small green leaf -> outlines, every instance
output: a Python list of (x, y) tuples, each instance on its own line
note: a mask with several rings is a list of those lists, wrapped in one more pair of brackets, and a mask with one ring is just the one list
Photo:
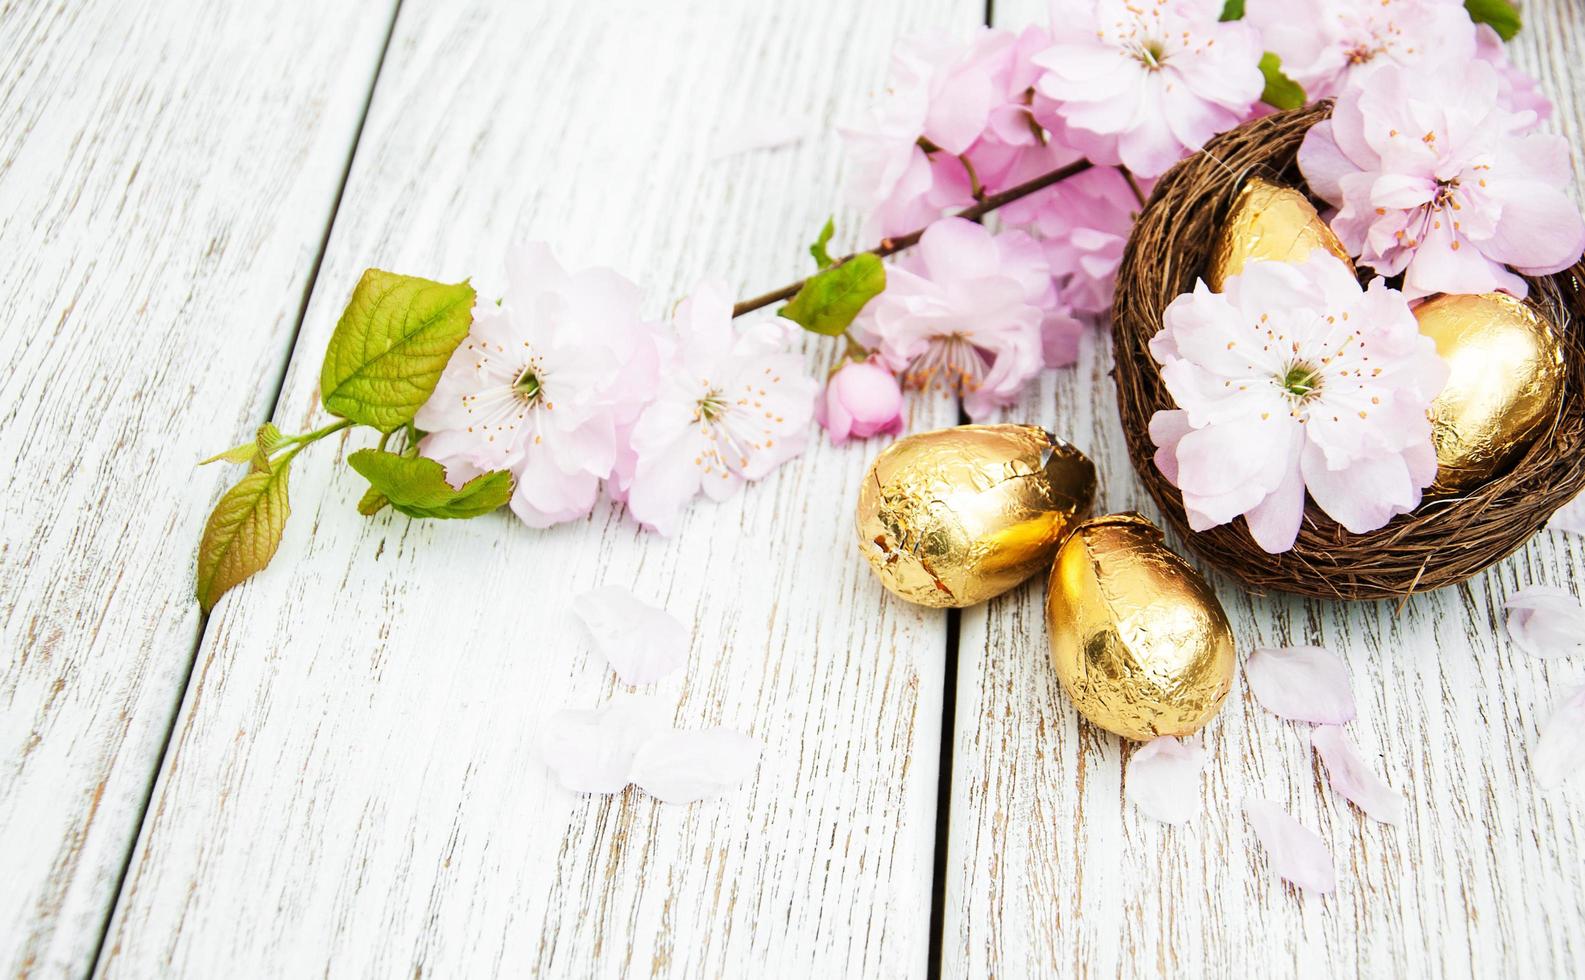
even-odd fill
[(385, 507), (390, 504), (390, 500), (371, 485), (360, 499), (357, 505), (358, 512), (364, 516), (373, 516)]
[(1522, 27), (1522, 19), (1517, 6), (1508, 0), (1465, 0), (1465, 7), (1472, 21), (1478, 24), (1486, 24), (1492, 27), (1505, 42), (1512, 40)]
[(833, 260), (826, 248), (834, 233), (834, 218), (828, 218), (815, 242), (810, 246), (809, 250), (816, 263), (819, 270), (825, 270), (833, 266)]
[(411, 420), (432, 392), (453, 351), (468, 334), (476, 291), (467, 283), (449, 285), (372, 269), (365, 271), (328, 344), (320, 380), (324, 408), (335, 415), (388, 432)]
[(246, 463), (253, 459), (258, 451), (257, 443), (255, 439), (238, 445), (200, 461), (200, 466), (220, 461), (235, 463)]
[(1275, 53), (1267, 52), (1260, 58), (1259, 67), (1265, 78), (1265, 87), (1261, 98), (1263, 102), (1278, 109), (1294, 109), (1305, 105), (1306, 97), (1303, 88), (1282, 72), (1280, 59)]
[(250, 576), (266, 567), (277, 551), (289, 513), (288, 474), (292, 458), (290, 454), (264, 468), (251, 471), (222, 496), (209, 517), (198, 551), (196, 596), (203, 610), (208, 613), (225, 593)]
[(1226, 0), (1224, 7), (1219, 19), (1222, 21), (1234, 21), (1242, 19), (1245, 14), (1245, 0)]
[(883, 264), (877, 255), (862, 253), (842, 263), (831, 267), (809, 278), (790, 302), (779, 311), (780, 315), (796, 322), (811, 332), (831, 336), (841, 335), (869, 301), (885, 290), (886, 275)]
[[(386, 498), (395, 510), (413, 518), (472, 518), (495, 510), (510, 499), (514, 485), (511, 474), (505, 470), (486, 473), (471, 479), (460, 488), (454, 488), (446, 481), (444, 468), (436, 461), (423, 457), (407, 457), (375, 449), (364, 449), (351, 454), (348, 460), (354, 469), (370, 481), (372, 491)], [(374, 502), (368, 493), (358, 507), (364, 513), (364, 504)]]

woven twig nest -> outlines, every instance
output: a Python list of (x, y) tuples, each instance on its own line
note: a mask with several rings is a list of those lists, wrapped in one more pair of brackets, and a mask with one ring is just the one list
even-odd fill
[(1225, 214), (1246, 177), (1255, 175), (1308, 192), (1295, 160), (1306, 130), (1331, 114), (1328, 102), (1256, 119), (1221, 136), (1162, 176), (1132, 233), (1120, 268), (1113, 311), (1115, 368), (1119, 407), (1133, 465), (1173, 528), (1197, 556), (1255, 588), (1337, 599), (1395, 598), (1462, 582), (1518, 549), (1585, 485), (1585, 284), (1585, 262), (1554, 276), (1530, 280), (1531, 297), (1562, 331), (1566, 363), (1563, 391), (1555, 421), (1503, 475), (1460, 497), (1431, 499), (1377, 531), (1355, 535), (1343, 529), (1309, 501), (1295, 548), (1283, 554), (1270, 555), (1256, 545), (1242, 519), (1201, 533), (1190, 530), (1179, 491), (1156, 469), (1147, 425), (1154, 412), (1175, 407), (1146, 344), (1161, 327), (1164, 308), (1202, 275)]

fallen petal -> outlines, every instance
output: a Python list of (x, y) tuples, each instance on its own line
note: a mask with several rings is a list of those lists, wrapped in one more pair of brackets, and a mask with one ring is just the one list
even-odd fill
[(1404, 799), (1372, 771), (1341, 727), (1322, 724), (1311, 731), (1311, 743), (1324, 762), (1331, 787), (1369, 816), (1384, 823), (1395, 824), (1402, 822)]
[(1547, 586), (1533, 585), (1519, 591), (1505, 602), (1504, 607), (1508, 612), (1506, 623), (1509, 635), (1517, 647), (1530, 655), (1546, 659), (1575, 655), (1585, 651), (1585, 608), (1574, 594), (1565, 589)]
[(1531, 767), (1536, 781), (1544, 788), (1555, 787), (1585, 767), (1585, 687), (1581, 687), (1556, 709), (1543, 728), (1532, 754)]
[(1151, 818), (1169, 824), (1180, 824), (1190, 822), (1201, 810), (1201, 775), (1209, 755), (1194, 738), (1159, 737), (1134, 752), (1128, 764), (1125, 791), (1126, 798)]
[(671, 730), (660, 733), (644, 743), (633, 762), (631, 780), (656, 799), (670, 803), (687, 803), (717, 795), (739, 785), (755, 770), (760, 754), (760, 744), (745, 734), (723, 728), (691, 731)]
[(668, 728), (673, 710), (657, 697), (642, 695), (623, 699), (596, 710), (562, 709), (549, 717), (542, 741), (543, 758), (558, 782), (569, 790), (591, 793), (612, 793), (621, 791), (630, 781), (635, 757), (641, 746)]
[(1297, 646), (1285, 648), (1261, 648), (1254, 651), (1245, 663), (1245, 676), (1251, 690), (1266, 709), (1283, 718), (1320, 724), (1342, 724), (1354, 718), (1356, 710), (1351, 691), (1347, 667), (1339, 657), (1324, 648), (1313, 646)]
[(1322, 894), (1335, 890), (1336, 882), (1331, 856), (1324, 842), (1318, 835), (1301, 825), (1280, 806), (1271, 801), (1252, 799), (1245, 802), (1244, 809), (1258, 838), (1267, 852), (1271, 869), (1281, 877), (1306, 890)]
[(1546, 527), (1552, 530), (1585, 535), (1585, 494), (1581, 494), (1553, 514)]
[(624, 684), (639, 686), (655, 682), (673, 671), (685, 661), (689, 646), (688, 631), (681, 622), (663, 610), (647, 604), (619, 586), (608, 585), (586, 592), (573, 600), (571, 608), (587, 628), (595, 643)]

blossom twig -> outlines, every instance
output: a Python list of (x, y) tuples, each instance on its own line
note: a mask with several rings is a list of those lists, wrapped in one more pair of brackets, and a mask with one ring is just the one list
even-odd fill
[[(956, 217), (975, 221), (1003, 206), (1044, 189), (1091, 168), (1093, 164), (1088, 159), (1082, 159), (995, 194), (989, 195), (976, 204), (956, 213)], [(801, 279), (779, 289), (735, 303), (732, 316), (737, 317), (792, 297), (797, 294), (806, 281)], [(881, 259), (916, 245), (926, 229), (921, 228), (901, 236), (884, 238), (875, 248), (841, 257), (833, 265), (839, 265), (861, 254), (873, 254)]]

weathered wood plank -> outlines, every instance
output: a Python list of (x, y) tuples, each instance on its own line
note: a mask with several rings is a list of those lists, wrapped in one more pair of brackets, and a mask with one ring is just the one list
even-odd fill
[[(1191, 828), (1171, 829), (1146, 819), (1122, 800), (1122, 772), (1129, 751), (1117, 739), (1080, 721), (1048, 667), (1040, 582), (964, 615), (958, 676), (943, 975), (956, 977), (1062, 975), (1556, 976), (1585, 973), (1585, 819), (1581, 786), (1548, 795), (1533, 788), (1526, 765), (1528, 749), (1556, 699), (1583, 680), (1580, 663), (1540, 663), (1513, 650), (1497, 625), (1502, 597), (1522, 582), (1579, 583), (1583, 564), (1580, 541), (1544, 532), (1520, 554), (1463, 588), (1417, 598), (1398, 615), (1390, 604), (1356, 605), (1249, 596), (1227, 578), (1214, 578), (1244, 654), (1256, 645), (1323, 643), (1347, 657), (1362, 714), (1349, 731), (1389, 781), (1409, 797), (1409, 817), (1398, 829), (1373, 823), (1330, 792), (1302, 729), (1266, 714), (1240, 684), (1205, 736), (1214, 761), (1205, 783), (1206, 812)], [(1011, 417), (1045, 424), (1091, 453), (1101, 473), (1102, 509), (1154, 511), (1127, 461), (1104, 340), (1087, 349), (1077, 368), (1047, 379)], [(1239, 808), (1249, 794), (1277, 800), (1330, 842), (1339, 869), (1340, 891), (1324, 901), (1273, 881)], [(1527, 26), (1514, 52), (1558, 100), (1560, 126), (1578, 147), (1585, 128), (1577, 50), (1585, 35), (1579, 4), (1526, 4)], [(998, 0), (997, 18), (1011, 26), (1045, 16), (1039, 4)]]
[(98, 945), (198, 640), (199, 614), (191, 598), (193, 549), (209, 504), (232, 474), (193, 468), (202, 451), (222, 448), (268, 414), (389, 24), (389, 3), (340, 6), (314, 2), (44, 2), (0, 3), (0, 358), (0, 652), (0, 971), (9, 976), (84, 974)]
[[(212, 618), (102, 961), (105, 976), (215, 976), (238, 962), (263, 975), (747, 975), (755, 965), (799, 976), (916, 975), (924, 969), (935, 816), (945, 618), (887, 601), (853, 551), (848, 511), (872, 448), (816, 442), (807, 454), (729, 503), (696, 507), (674, 539), (645, 535), (604, 505), (587, 521), (534, 533), (502, 517), (461, 524), (359, 518), (352, 508), (362, 488), (328, 444), (298, 462), (293, 521), (274, 567), (226, 599)], [(639, 3), (408, 2), (403, 6), (277, 419), (294, 428), (316, 420), (318, 359), (347, 293), (365, 264), (488, 283), (512, 239), (548, 237), (568, 264), (611, 263), (641, 280), (657, 314), (709, 269), (746, 295), (783, 282), (808, 262), (803, 246), (837, 199), (841, 166), (833, 133), (788, 149), (713, 160), (717, 138), (760, 116), (813, 113), (826, 121), (858, 105), (881, 80), (893, 35), (931, 24), (963, 30), (981, 20), (979, 2)], [(565, 609), (570, 597), (601, 582), (626, 585), (695, 624), (688, 668), (657, 686), (685, 727), (722, 723), (749, 731), (767, 746), (757, 778), (721, 800), (687, 807), (661, 806), (634, 790), (612, 799), (579, 797), (552, 786), (537, 754), (538, 721), (555, 708), (604, 703), (616, 685)], [(953, 407), (941, 400), (917, 406), (918, 427), (949, 421)]]

